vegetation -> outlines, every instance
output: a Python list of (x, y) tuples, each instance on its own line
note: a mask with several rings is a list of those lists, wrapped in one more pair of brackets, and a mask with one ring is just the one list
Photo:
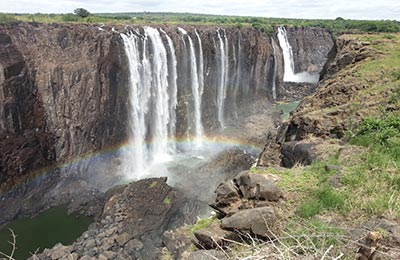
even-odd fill
[(377, 21), (344, 19), (339, 17), (334, 20), (323, 20), (272, 18), (210, 15), (182, 13), (150, 13), (146, 12), (128, 13), (103, 13), (91, 14), (83, 8), (79, 8), (74, 11), (78, 15), (68, 14), (2, 14), (0, 17), (0, 22), (7, 23), (17, 20), (32, 22), (52, 23), (67, 22), (96, 23), (121, 23), (144, 24), (195, 24), (225, 26), (235, 26), (240, 28), (246, 26), (255, 28), (269, 33), (273, 33), (275, 27), (289, 25), (298, 26), (316, 26), (325, 28), (329, 30), (335, 35), (346, 33), (358, 33), (381, 32), (389, 33), (400, 32), (400, 22), (393, 20), (383, 20)]
[(191, 232), (193, 233), (199, 230), (206, 228), (212, 224), (212, 223), (217, 220), (214, 218), (207, 218), (203, 219), (199, 219), (196, 224), (191, 227)]
[(85, 10), (87, 9), (82, 8), (78, 8), (74, 10), (74, 13), (79, 16), (79, 17), (84, 18), (88, 17), (90, 15), (89, 11)]

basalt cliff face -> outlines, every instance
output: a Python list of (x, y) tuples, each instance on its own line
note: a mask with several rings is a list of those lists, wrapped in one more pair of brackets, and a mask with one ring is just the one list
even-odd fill
[(126, 69), (121, 60), (123, 50), (117, 36), (110, 32), (100, 33), (89, 26), (81, 25), (68, 26), (23, 24), (20, 23), (1, 27), (1, 54), (0, 63), (2, 76), (0, 86), (0, 140), (1, 144), (0, 175), (3, 190), (7, 188), (7, 183), (18, 182), (29, 173), (37, 169), (66, 161), (76, 156), (101, 149), (111, 144), (120, 142), (125, 137), (125, 129), (127, 85)]
[[(127, 56), (121, 34), (111, 28), (88, 25), (71, 25), (14, 23), (16, 24), (0, 25), (0, 191), (5, 191), (37, 170), (64, 163), (88, 153), (99, 151), (124, 142), (127, 137), (129, 111), (130, 75)], [(192, 127), (193, 116), (193, 98), (190, 86), (193, 75), (189, 72), (192, 62), (190, 44), (195, 48), (196, 63), (199, 67), (201, 51), (204, 65), (202, 75), (204, 86), (204, 92), (201, 97), (201, 121), (207, 134), (219, 130), (220, 122), (218, 111), (221, 100), (225, 103), (221, 111), (228, 125), (236, 120), (238, 114), (246, 115), (255, 103), (272, 103), (283, 82), (283, 57), (276, 38), (252, 28), (200, 26), (182, 26), (182, 30), (174, 26), (160, 26), (161, 30), (172, 39), (176, 55), (177, 82), (176, 135), (186, 135)], [(288, 37), (293, 49), (296, 71), (320, 72), (333, 45), (332, 37), (327, 31), (316, 28), (288, 28)], [(115, 29), (121, 32), (133, 31), (143, 38), (143, 28), (133, 27)], [(222, 100), (218, 97), (221, 85), (226, 89)], [(165, 43), (167, 36), (161, 36)], [(186, 30), (188, 37), (181, 32)]]

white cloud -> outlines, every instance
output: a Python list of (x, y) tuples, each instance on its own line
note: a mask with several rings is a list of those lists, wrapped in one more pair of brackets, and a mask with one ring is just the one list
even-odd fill
[(365, 19), (387, 19), (400, 20), (400, 1), (396, 0), (359, 0), (355, 1), (347, 0), (287, 0), (283, 2), (276, 0), (206, 0), (192, 0), (188, 1), (176, 0), (124, 0), (120, 1), (106, 0), (85, 0), (81, 1), (75, 0), (1, 0), (0, 5), (0, 12), (37, 13), (35, 12), (48, 13), (64, 13), (71, 12), (78, 7), (83, 7), (94, 13), (99, 12), (140, 12), (144, 11), (159, 12), (183, 12), (216, 14), (233, 15), (241, 15), (271, 17), (314, 18), (335, 18), (339, 16), (344, 18)]

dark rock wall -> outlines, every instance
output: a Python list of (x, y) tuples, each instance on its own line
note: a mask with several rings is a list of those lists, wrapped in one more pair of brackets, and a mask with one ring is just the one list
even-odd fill
[(23, 177), (34, 170), (57, 163), (62, 163), (79, 156), (102, 149), (113, 144), (120, 142), (125, 138), (127, 110), (126, 104), (128, 93), (127, 85), (128, 73), (122, 54), (123, 50), (118, 35), (85, 25), (40, 25), (20, 23), (0, 27), (1, 42), (0, 53), (1, 74), (0, 87), (0, 167), (0, 180), (5, 189), (5, 181), (12, 179), (11, 183), (23, 181)]
[(286, 29), (289, 42), (293, 50), (294, 62), (294, 67), (295, 73), (306, 71), (312, 73), (320, 73), (322, 69), (327, 61), (328, 57), (327, 56), (329, 52), (334, 46), (334, 41), (331, 34), (326, 30), (322, 28), (312, 27), (287, 27)]

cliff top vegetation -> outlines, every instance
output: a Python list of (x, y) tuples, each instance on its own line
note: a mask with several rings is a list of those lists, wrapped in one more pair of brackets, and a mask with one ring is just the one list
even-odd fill
[(333, 20), (276, 18), (249, 17), (241, 16), (228, 16), (184, 13), (163, 13), (133, 12), (131, 13), (99, 13), (91, 14), (86, 17), (84, 17), (70, 13), (66, 14), (44, 14), (40, 13), (32, 14), (10, 14), (0, 13), (0, 23), (9, 23), (18, 21), (48, 23), (94, 23), (123, 24), (178, 24), (209, 25), (234, 26), (242, 27), (245, 26), (253, 27), (266, 32), (274, 32), (274, 28), (280, 26), (312, 26), (325, 28), (332, 32), (335, 36), (346, 33), (360, 33), (383, 32), (391, 33), (400, 32), (400, 22), (393, 20), (352, 20), (339, 17)]

